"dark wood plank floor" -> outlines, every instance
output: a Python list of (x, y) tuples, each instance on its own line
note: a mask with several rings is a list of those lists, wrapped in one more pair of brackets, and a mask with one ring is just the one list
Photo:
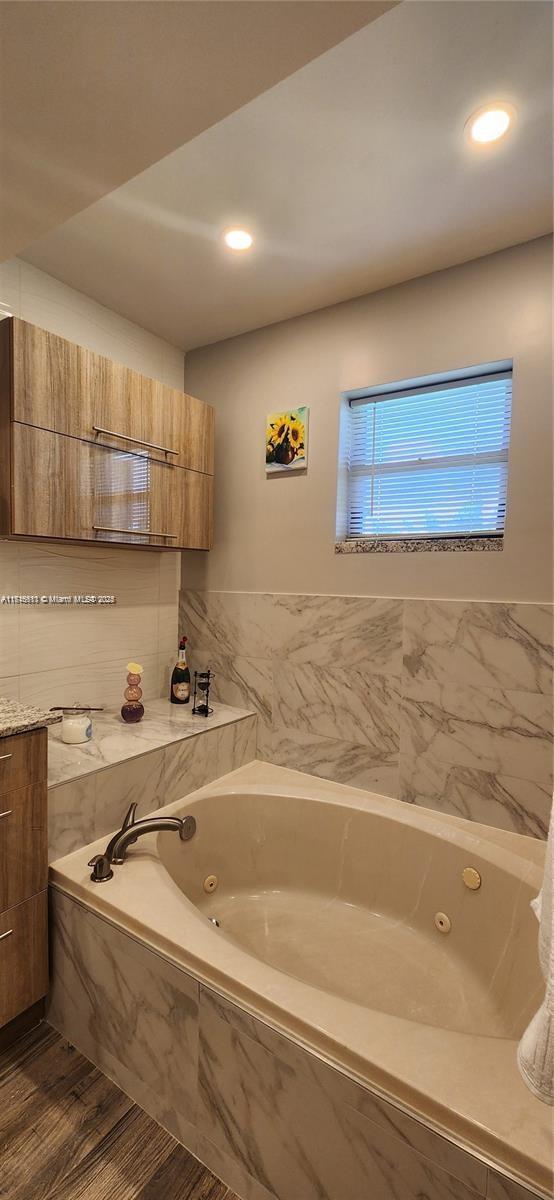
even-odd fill
[(0, 1197), (4, 1200), (239, 1200), (232, 1192), (49, 1026), (43, 1023), (0, 1055)]

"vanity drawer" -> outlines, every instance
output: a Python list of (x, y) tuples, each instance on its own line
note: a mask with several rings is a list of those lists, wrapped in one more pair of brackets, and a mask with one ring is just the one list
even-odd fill
[[(0, 738), (0, 797), (11, 791), (36, 782), (45, 781), (47, 777), (47, 730), (43, 728), (37, 730), (21, 733), (6, 737)], [(2, 803), (0, 808), (11, 807)]]
[(47, 856), (47, 785), (43, 782), (5, 794), (0, 803), (0, 913), (18, 904), (46, 888), (48, 875)]
[(0, 1028), (44, 996), (48, 989), (47, 918), (47, 892), (43, 891), (27, 901), (0, 914)]

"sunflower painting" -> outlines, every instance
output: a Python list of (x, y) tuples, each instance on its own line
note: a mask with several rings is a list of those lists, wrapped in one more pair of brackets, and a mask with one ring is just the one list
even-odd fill
[(307, 468), (308, 407), (294, 409), (268, 415), (266, 429), (266, 473), (270, 473), (302, 469)]

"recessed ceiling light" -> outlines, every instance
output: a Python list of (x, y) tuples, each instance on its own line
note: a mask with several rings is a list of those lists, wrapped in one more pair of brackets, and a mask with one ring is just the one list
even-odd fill
[(488, 105), (474, 112), (466, 124), (466, 129), (471, 140), (480, 145), (490, 143), (498, 140), (506, 134), (515, 117), (515, 110), (510, 104), (503, 102), (497, 102)]
[(253, 237), (249, 232), (243, 229), (235, 228), (226, 231), (222, 237), (227, 247), (236, 251), (243, 251), (249, 249), (253, 243)]

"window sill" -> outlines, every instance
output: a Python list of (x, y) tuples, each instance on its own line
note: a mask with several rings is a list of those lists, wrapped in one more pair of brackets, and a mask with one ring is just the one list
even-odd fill
[(501, 552), (503, 548), (503, 536), (491, 536), (469, 537), (421, 538), (355, 538), (335, 543), (335, 554), (384, 553), (445, 552)]

